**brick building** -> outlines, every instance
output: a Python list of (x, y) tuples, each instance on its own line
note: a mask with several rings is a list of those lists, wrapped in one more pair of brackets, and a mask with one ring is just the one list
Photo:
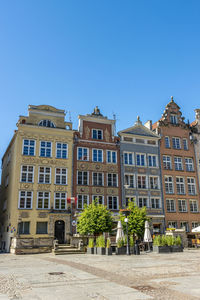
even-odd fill
[(183, 118), (179, 106), (174, 101), (172, 96), (170, 101), (167, 105), (161, 119), (152, 126), (155, 132), (161, 135), (160, 151), (161, 157), (162, 176), (166, 226), (171, 227), (180, 228), (185, 227), (187, 232), (189, 232), (199, 223), (200, 219), (199, 209), (200, 205), (199, 198), (199, 189), (194, 146), (194, 142), (190, 140), (191, 133), (190, 126), (184, 122), (184, 116)]
[(81, 211), (84, 207), (84, 204), (89, 204), (95, 199), (101, 204), (105, 205), (114, 212), (117, 212), (121, 206), (121, 187), (120, 164), (120, 155), (119, 138), (114, 135), (115, 131), (115, 120), (108, 119), (101, 114), (97, 106), (92, 114), (83, 115), (79, 115), (79, 127), (77, 132), (75, 132), (73, 170), (74, 170), (73, 181), (73, 196), (77, 198), (77, 209)]

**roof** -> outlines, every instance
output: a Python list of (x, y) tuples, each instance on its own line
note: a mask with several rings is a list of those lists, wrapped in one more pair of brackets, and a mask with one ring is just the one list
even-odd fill
[(139, 125), (137, 124), (131, 127), (126, 129), (119, 132), (119, 136), (121, 134), (128, 134), (142, 136), (148, 137), (159, 138), (159, 136), (144, 126), (145, 125), (139, 124)]

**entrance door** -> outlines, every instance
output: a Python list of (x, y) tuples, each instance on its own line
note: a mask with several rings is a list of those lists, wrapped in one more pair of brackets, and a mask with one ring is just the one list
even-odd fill
[(55, 239), (57, 239), (59, 244), (63, 244), (64, 242), (64, 238), (65, 226), (65, 222), (61, 220), (59, 220), (55, 222)]

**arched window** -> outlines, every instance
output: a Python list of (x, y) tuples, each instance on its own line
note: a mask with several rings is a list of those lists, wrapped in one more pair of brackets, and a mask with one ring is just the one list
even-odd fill
[(53, 122), (49, 120), (44, 120), (40, 121), (38, 125), (41, 126), (55, 128), (55, 126)]

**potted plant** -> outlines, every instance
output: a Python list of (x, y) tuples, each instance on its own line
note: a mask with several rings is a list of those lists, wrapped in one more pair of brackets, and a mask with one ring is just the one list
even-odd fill
[(110, 238), (107, 238), (106, 247), (106, 255), (112, 255), (112, 251)]
[(116, 255), (119, 255), (126, 254), (126, 247), (124, 245), (124, 240), (121, 238), (120, 237), (117, 241)]
[(94, 239), (92, 238), (90, 238), (89, 241), (87, 248), (87, 253), (90, 254), (94, 254)]
[(164, 235), (161, 236), (159, 235), (155, 237), (153, 241), (153, 251), (159, 253), (167, 253), (171, 252), (170, 246), (168, 246), (168, 241), (166, 236)]
[(178, 237), (174, 238), (174, 243), (172, 247), (172, 252), (183, 252), (183, 250), (182, 241), (180, 236), (176, 236)]
[(101, 236), (99, 236), (96, 240), (97, 254), (101, 255), (105, 255), (105, 238), (102, 234)]
[(130, 248), (130, 254), (135, 254), (134, 247), (134, 239), (132, 235), (131, 235), (129, 240)]

